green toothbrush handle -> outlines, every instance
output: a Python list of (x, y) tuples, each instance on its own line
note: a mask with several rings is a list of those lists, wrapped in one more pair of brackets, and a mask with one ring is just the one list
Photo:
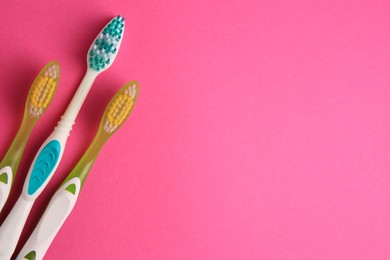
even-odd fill
[(62, 184), (53, 196), (36, 227), (16, 259), (43, 259), (43, 258), (50, 246), (56, 235), (73, 209), (78, 198), (81, 186), (81, 182), (79, 178), (75, 177)]
[[(75, 205), (84, 182), (96, 158), (100, 145), (91, 145), (87, 151), (53, 196), (35, 229), (27, 241), (16, 259), (42, 259), (46, 253), (55, 237), (72, 211)], [(97, 139), (95, 139), (93, 143), (98, 143)]]
[(13, 176), (13, 171), (11, 167), (10, 166), (6, 166), (0, 169), (0, 213), (7, 200), (11, 189), (11, 185)]
[(32, 128), (36, 122), (25, 119), (22, 124), (19, 130), (5, 156), (0, 164), (0, 212), (1, 212), (9, 196), (11, 189), (12, 184), (13, 184), (18, 167), (25, 147)]

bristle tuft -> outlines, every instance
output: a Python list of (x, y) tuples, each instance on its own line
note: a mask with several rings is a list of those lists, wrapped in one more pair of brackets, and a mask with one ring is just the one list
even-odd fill
[(120, 90), (114, 97), (110, 102), (106, 109), (104, 121), (103, 126), (103, 130), (108, 133), (112, 133), (118, 129), (127, 118), (131, 111), (134, 105), (137, 94), (137, 83), (133, 83), (127, 85)]
[(45, 67), (39, 74), (35, 80), (30, 90), (29, 97), (29, 103), (28, 107), (30, 114), (34, 117), (39, 118), (43, 113), (48, 106), (54, 95), (58, 83), (59, 77), (59, 67), (58, 63), (52, 62), (45, 66)]
[(118, 49), (121, 39), (123, 35), (124, 27), (124, 20), (121, 16), (117, 16), (108, 23), (97, 37), (91, 47), (88, 53), (88, 63), (90, 68), (98, 72), (109, 67), (113, 61)]

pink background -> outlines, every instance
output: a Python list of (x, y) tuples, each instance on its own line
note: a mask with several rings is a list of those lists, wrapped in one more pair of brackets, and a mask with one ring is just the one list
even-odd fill
[(77, 205), (50, 248), (46, 259), (352, 259), (390, 259), (389, 237), (390, 233), (390, 8), (388, 1), (303, 0), (293, 1), (206, 1), (202, 0), (180, 1), (25, 1), (4, 1), (0, 18), (1, 39), (0, 58), (0, 110), (2, 122), (0, 153), (4, 155), (20, 124), (29, 87), (39, 70), (51, 59), (61, 63), (61, 81), (54, 101), (34, 130), (23, 157), (11, 198), (0, 218), (1, 222), (20, 192), (27, 170), (39, 146), (50, 133), (69, 102), (85, 71), (87, 49), (96, 35), (111, 17), (120, 14), (127, 19), (124, 40), (114, 65), (97, 79), (78, 117), (62, 162), (56, 174), (34, 207), (21, 241), (26, 240), (53, 192), (73, 167), (93, 138), (106, 105), (114, 93), (128, 81), (135, 79), (140, 82), (140, 96), (131, 117), (103, 148), (87, 181)]

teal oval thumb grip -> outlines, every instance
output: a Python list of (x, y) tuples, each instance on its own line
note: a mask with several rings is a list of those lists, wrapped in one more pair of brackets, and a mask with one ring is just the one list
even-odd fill
[(61, 150), (61, 146), (58, 140), (53, 140), (46, 144), (46, 145), (41, 151), (38, 156), (36, 160), (29, 179), (27, 191), (28, 195), (33, 195), (45, 182), (48, 178), (54, 171), (53, 171), (58, 161), (60, 154)]

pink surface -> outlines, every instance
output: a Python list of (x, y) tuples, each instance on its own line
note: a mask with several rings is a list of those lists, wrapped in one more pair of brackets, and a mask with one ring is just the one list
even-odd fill
[(62, 67), (60, 85), (52, 105), (34, 130), (25, 152), (11, 198), (6, 208), (7, 213), (20, 192), (26, 173), (38, 147), (49, 134), (69, 102), (85, 71), (87, 50), (94, 37), (111, 17), (120, 14), (127, 19), (124, 40), (114, 65), (97, 79), (82, 109), (69, 139), (67, 149), (58, 171), (36, 204), (20, 242), (26, 240), (56, 187), (73, 167), (93, 137), (104, 109), (111, 96), (126, 82), (135, 79), (140, 82), (140, 96), (130, 119), (106, 144), (96, 162), (76, 207), (49, 250), (46, 259), (371, 259), (390, 259), (389, 235), (390, 231), (390, 30), (389, 5), (387, 1), (286, 1), (75, 1), (17, 1), (4, 2), (0, 23), (2, 37), (0, 52), (0, 110), (2, 118), (0, 153), (5, 153), (21, 121), (24, 103), (31, 81), (47, 61), (57, 59)]

